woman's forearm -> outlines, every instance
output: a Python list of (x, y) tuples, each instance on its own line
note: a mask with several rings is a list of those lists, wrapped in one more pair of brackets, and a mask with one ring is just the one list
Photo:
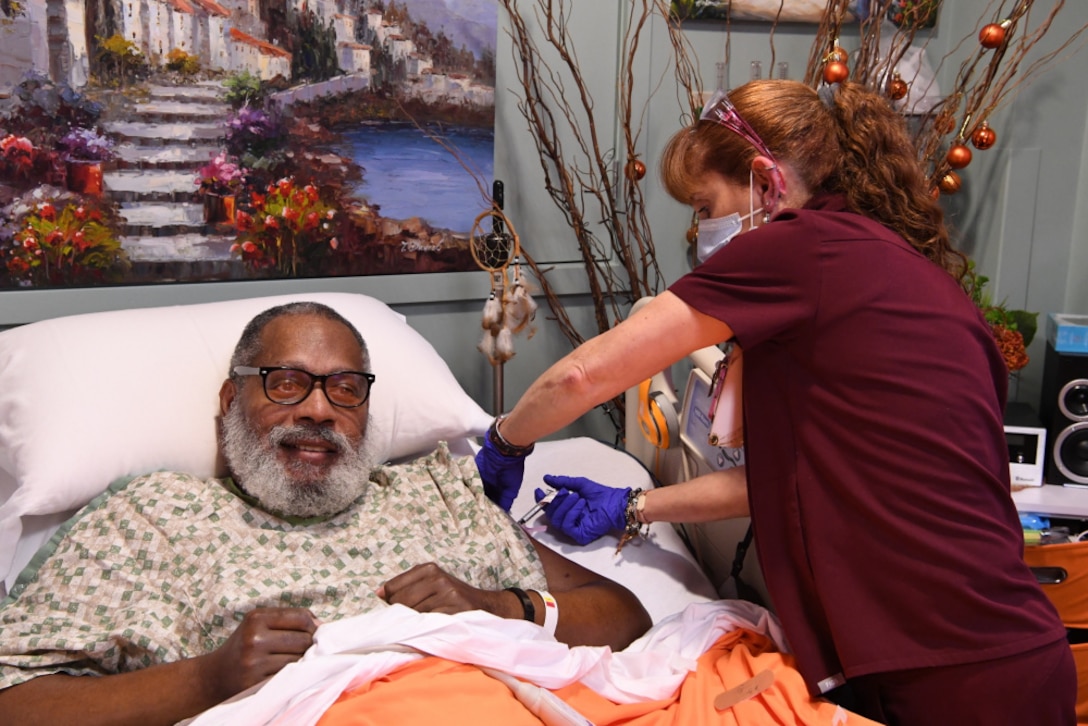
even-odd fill
[(645, 493), (645, 500), (642, 512), (643, 519), (648, 522), (695, 523), (749, 516), (745, 466), (740, 466), (709, 474), (680, 483), (656, 488)]

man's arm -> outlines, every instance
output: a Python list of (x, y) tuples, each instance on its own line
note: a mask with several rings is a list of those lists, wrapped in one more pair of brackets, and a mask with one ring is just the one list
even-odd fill
[[(628, 589), (573, 562), (534, 540), (534, 546), (543, 564), (549, 591), (555, 598), (559, 611), (555, 638), (570, 645), (607, 645), (619, 651), (645, 632), (653, 622), (637, 598)], [(421, 612), (455, 613), (470, 610), (484, 610), (504, 618), (523, 619), (524, 611), (519, 599), (514, 593), (503, 590), (495, 591), (476, 588), (448, 574), (433, 562), (411, 568), (385, 583), (377, 594), (388, 602), (405, 605)], [(545, 606), (539, 594), (529, 591), (535, 609), (535, 623), (543, 625)]]
[(102, 676), (47, 675), (0, 691), (0, 723), (25, 725), (50, 724), (108, 725), (112, 726), (170, 724), (194, 716), (273, 675), (289, 663), (297, 661), (311, 644), (316, 623), (310, 611), (294, 608), (260, 608), (247, 613), (242, 622), (223, 646), (209, 654), (126, 673)]
[[(572, 645), (606, 645), (617, 651), (624, 648), (650, 628), (652, 620), (640, 601), (630, 590), (616, 582), (597, 574), (566, 558), (533, 539), (534, 545), (543, 563), (550, 593), (555, 597), (559, 611), (559, 619), (555, 635), (557, 639)], [(544, 604), (537, 594), (529, 592), (534, 602), (538, 623), (543, 623)]]

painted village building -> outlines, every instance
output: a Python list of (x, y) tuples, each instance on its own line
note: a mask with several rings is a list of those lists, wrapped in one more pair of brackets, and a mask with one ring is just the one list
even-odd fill
[[(105, 30), (93, 26), (96, 18), (113, 17), (117, 32), (136, 47), (150, 63), (164, 65), (171, 50), (179, 49), (197, 57), (202, 68), (231, 73), (248, 72), (266, 81), (276, 77), (291, 78), (291, 53), (267, 40), (268, 32), (261, 18), (260, 0), (27, 0), (22, 14), (0, 28), (0, 97), (32, 71), (77, 88), (87, 85), (90, 70), (88, 37), (102, 35)], [(370, 79), (375, 48), (403, 67), (409, 84), (408, 93), (430, 99), (450, 98), (456, 102), (488, 105), (494, 102), (494, 88), (474, 84), (468, 76), (433, 72), (433, 60), (419, 53), (413, 41), (403, 33), (399, 24), (386, 22), (381, 11), (369, 6), (354, 15), (345, 11), (345, 7), (358, 8), (364, 3), (350, 0), (293, 0), (292, 5), (303, 13), (312, 8), (321, 21), (330, 25), (335, 33), (337, 63), (344, 74), (360, 79)]]

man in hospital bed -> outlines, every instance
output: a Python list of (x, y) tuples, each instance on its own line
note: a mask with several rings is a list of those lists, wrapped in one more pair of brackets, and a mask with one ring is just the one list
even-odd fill
[[(264, 312), (250, 323), (239, 342), (220, 393), (220, 448), (233, 476), (227, 480), (206, 480), (180, 473), (160, 472), (119, 483), (82, 510), (34, 578), (15, 587), (0, 612), (0, 718), (3, 723), (171, 723), (193, 716), (276, 674), (310, 648), (318, 624), (393, 605), (442, 614), (482, 609), (505, 619), (533, 619), (565, 643), (624, 647), (651, 626), (649, 616), (631, 592), (535, 543), (504, 513), (487, 500), (471, 458), (457, 459), (445, 448), (401, 466), (377, 466), (368, 438), (369, 361), (365, 345), (354, 327), (329, 307), (299, 302)], [(545, 617), (545, 598), (559, 607), (561, 618)]]

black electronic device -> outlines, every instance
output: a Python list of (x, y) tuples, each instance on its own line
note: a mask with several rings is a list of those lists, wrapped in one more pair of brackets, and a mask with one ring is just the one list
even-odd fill
[(1088, 487), (1088, 354), (1059, 352), (1048, 340), (1045, 354), (1042, 392), (1039, 409), (1042, 421), (1047, 428), (1048, 454), (1046, 458), (1045, 476), (1047, 483)]

